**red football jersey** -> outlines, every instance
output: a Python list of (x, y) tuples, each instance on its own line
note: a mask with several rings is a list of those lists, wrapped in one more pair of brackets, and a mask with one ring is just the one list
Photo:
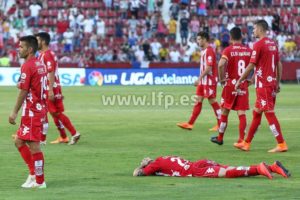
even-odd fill
[(277, 81), (276, 80), (276, 74), (277, 65), (279, 61), (279, 57), (278, 48), (276, 42), (266, 37), (260, 40), (254, 44), (253, 50), (250, 62), (254, 64), (255, 64), (255, 84), (256, 88), (261, 88), (271, 86), (276, 86)]
[(58, 63), (57, 58), (54, 52), (50, 50), (47, 50), (47, 51), (40, 53), (39, 57), (37, 58), (47, 67), (48, 73), (54, 71), (55, 79), (53, 87), (53, 91), (56, 98), (60, 98), (61, 96), (61, 89), (59, 77), (58, 70)]
[(240, 44), (233, 44), (223, 50), (222, 57), (223, 58), (227, 60), (227, 65), (225, 69), (225, 75), (228, 80), (226, 84), (229, 85), (235, 85), (236, 82), (244, 72), (249, 63), (251, 55), (252, 50), (249, 48)]
[(46, 94), (47, 90), (47, 73), (46, 69), (42, 63), (34, 57), (26, 61), (25, 62), (21, 67), (21, 73), (20, 78), (18, 84), (18, 88), (20, 89), (27, 90), (28, 94), (23, 104), (22, 112), (22, 116), (27, 116), (32, 117), (37, 113), (44, 113), (45, 111), (45, 107), (47, 96)]
[(153, 175), (172, 176), (192, 176), (192, 165), (193, 163), (189, 161), (176, 156), (166, 156), (162, 157), (158, 157), (155, 161), (151, 163), (143, 169), (143, 173), (146, 175)]
[(201, 51), (200, 66), (200, 71), (201, 73), (205, 70), (206, 66), (212, 66), (212, 68), (211, 72), (204, 77), (203, 78), (200, 82), (199, 85), (217, 85), (217, 74), (216, 57), (215, 52), (211, 46), (208, 46), (206, 49)]

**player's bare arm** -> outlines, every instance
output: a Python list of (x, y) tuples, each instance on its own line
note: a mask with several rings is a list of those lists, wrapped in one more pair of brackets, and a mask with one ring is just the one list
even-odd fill
[(236, 91), (238, 89), (242, 81), (243, 81), (249, 76), (250, 72), (254, 69), (255, 65), (253, 63), (249, 63), (249, 65), (247, 66), (245, 71), (237, 82), (236, 81), (235, 87)]
[(225, 78), (224, 67), (225, 67), (227, 63), (227, 59), (226, 59), (223, 57), (222, 57), (219, 62), (218, 65), (218, 73), (219, 81), (223, 87), (223, 85), (224, 85), (226, 81)]
[(55, 80), (55, 78), (54, 71), (48, 73), (49, 86), (48, 97), (50, 101), (54, 101), (54, 96), (53, 87)]
[(277, 78), (276, 76), (277, 81), (276, 92), (279, 93), (280, 91), (280, 83), (282, 75), (282, 65), (281, 61), (279, 61), (277, 67), (277, 75), (276, 73)]
[(14, 108), (9, 117), (9, 123), (15, 125), (16, 123), (15, 121), (17, 117), (19, 111), (28, 93), (28, 91), (26, 90), (21, 89), (18, 95), (15, 106), (14, 107)]
[(212, 66), (206, 66), (205, 70), (203, 71), (199, 77), (199, 79), (195, 81), (194, 85), (197, 86), (199, 85), (199, 83), (203, 78), (204, 77), (212, 71)]

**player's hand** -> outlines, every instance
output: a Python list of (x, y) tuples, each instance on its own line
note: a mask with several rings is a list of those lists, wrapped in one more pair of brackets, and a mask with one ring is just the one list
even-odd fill
[(279, 93), (281, 88), (280, 89), (280, 85), (277, 85), (276, 87), (276, 91), (274, 92)]
[(228, 79), (223, 79), (219, 81), (222, 87), (224, 87)]
[(241, 84), (240, 80), (238, 80), (235, 85), (235, 90), (238, 90)]
[(147, 157), (143, 159), (140, 165), (142, 168), (146, 166), (152, 161), (153, 161), (151, 158)]
[(53, 102), (55, 101), (55, 99), (53, 91), (49, 91), (48, 94), (48, 99)]
[(17, 113), (12, 112), (9, 117), (9, 123), (13, 125), (17, 124), (16, 123), (15, 121), (17, 117)]
[(246, 82), (247, 80), (248, 87), (253, 84), (253, 80), (251, 79), (247, 79)]
[(194, 86), (197, 87), (198, 86), (200, 81), (199, 80), (198, 78), (194, 83)]

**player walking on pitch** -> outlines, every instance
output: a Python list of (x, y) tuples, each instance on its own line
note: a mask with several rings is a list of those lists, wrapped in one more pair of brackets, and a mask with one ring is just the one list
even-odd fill
[(219, 131), (219, 135), (211, 138), (211, 142), (221, 145), (223, 144), (223, 137), (227, 127), (228, 123), (228, 117), (230, 110), (236, 110), (239, 118), (239, 137), (238, 142), (233, 144), (236, 145), (244, 140), (245, 131), (247, 123), (246, 118), (246, 112), (249, 108), (249, 103), (248, 82), (244, 80), (237, 92), (235, 89), (235, 84), (245, 70), (249, 63), (251, 55), (251, 49), (247, 47), (242, 45), (242, 39), (241, 28), (235, 27), (230, 30), (230, 36), (232, 44), (228, 47), (224, 49), (223, 53), (218, 65), (219, 81), (223, 87), (221, 102), (222, 112), (220, 123)]
[(40, 147), (40, 139), (42, 132), (42, 121), (45, 117), (46, 112), (45, 107), (47, 95), (47, 72), (45, 66), (35, 58), (35, 54), (38, 48), (38, 42), (34, 36), (25, 36), (20, 38), (19, 51), (19, 56), (25, 59), (24, 63), (21, 67), (21, 74), (17, 86), (20, 89), (14, 108), (9, 117), (9, 123), (14, 125), (19, 111), (22, 105), (22, 112), (21, 123), (15, 138), (15, 145), (18, 149), (23, 159), (27, 165), (30, 173), (26, 181), (21, 187), (26, 188), (46, 188), (46, 184), (44, 180), (44, 157)]
[[(64, 113), (63, 97), (59, 78), (58, 71), (58, 64), (57, 58), (54, 53), (54, 52), (49, 49), (50, 36), (47, 32), (41, 32), (35, 35), (38, 41), (38, 48), (40, 52), (39, 59), (46, 67), (48, 71), (49, 88), (48, 95), (47, 107), (53, 119), (56, 126), (60, 133), (60, 136), (55, 140), (51, 142), (51, 144), (64, 143), (68, 143), (71, 145), (76, 144), (80, 137), (81, 136), (79, 132), (78, 133), (68, 117)], [(64, 127), (68, 129), (72, 136), (70, 142), (66, 134)]]
[(193, 129), (193, 125), (197, 118), (200, 114), (202, 109), (202, 103), (205, 98), (207, 98), (213, 109), (217, 119), (217, 122), (219, 122), (221, 111), (219, 104), (216, 100), (217, 86), (217, 75), (216, 56), (213, 49), (209, 44), (209, 37), (208, 33), (204, 32), (199, 32), (197, 36), (197, 40), (198, 44), (202, 49), (201, 53), (200, 68), (201, 73), (198, 80), (195, 81), (195, 85), (197, 88), (196, 92), (197, 98), (196, 102), (194, 106), (192, 114), (189, 121), (176, 124), (181, 128), (191, 130)]
[(278, 143), (276, 147), (268, 151), (268, 152), (272, 153), (277, 152), (284, 152), (288, 150), (288, 147), (283, 137), (280, 126), (274, 111), (276, 98), (276, 94), (280, 91), (280, 83), (282, 71), (282, 63), (280, 62), (278, 50), (276, 42), (266, 37), (266, 33), (268, 30), (268, 23), (264, 20), (259, 20), (255, 23), (253, 32), (255, 37), (259, 39), (259, 41), (255, 43), (251, 57), (250, 63), (241, 77), (237, 82), (235, 88), (238, 89), (240, 88), (242, 83), (247, 77), (250, 73), (250, 71), (254, 69), (255, 76), (256, 98), (255, 106), (253, 112), (253, 119), (250, 127), (248, 133), (246, 140), (240, 143), (236, 147), (240, 149), (245, 151), (249, 151), (251, 142), (261, 122), (263, 112), (269, 124), (270, 128)]

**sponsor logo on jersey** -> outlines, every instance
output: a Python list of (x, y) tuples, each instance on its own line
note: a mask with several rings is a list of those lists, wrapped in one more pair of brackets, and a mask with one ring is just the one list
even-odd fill
[(21, 75), (21, 79), (26, 79), (27, 76), (26, 73), (22, 73)]
[(22, 133), (23, 137), (24, 136), (28, 133), (29, 133), (30, 128), (24, 125)]
[(216, 171), (212, 168), (208, 168), (205, 173), (206, 174), (210, 174), (215, 172)]

